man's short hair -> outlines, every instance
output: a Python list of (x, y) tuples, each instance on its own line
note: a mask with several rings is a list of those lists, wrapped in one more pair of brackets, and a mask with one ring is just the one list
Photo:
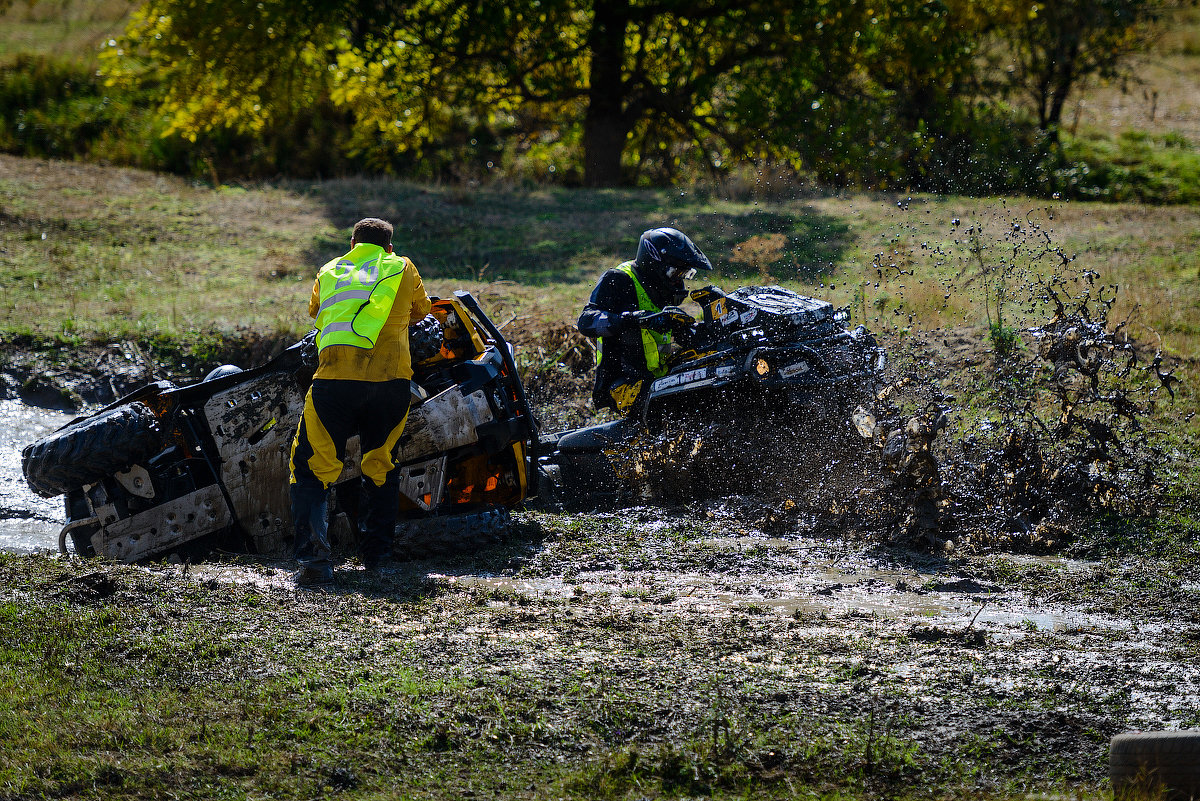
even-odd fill
[(373, 244), (385, 248), (392, 244), (393, 226), (386, 221), (379, 218), (364, 218), (355, 224), (352, 237), (356, 243)]

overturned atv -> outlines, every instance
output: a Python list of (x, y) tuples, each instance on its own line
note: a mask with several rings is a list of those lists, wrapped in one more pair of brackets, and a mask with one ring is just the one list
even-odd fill
[[(89, 417), (79, 419), (23, 449), (23, 472), (31, 488), (44, 497), (66, 494), (66, 520), (58, 547), (130, 562), (173, 554), (190, 554), (216, 546), (278, 556), (291, 550), (292, 534), (288, 482), (290, 448), (316, 364), (316, 349), (308, 338), (254, 369), (218, 368), (203, 381), (180, 388), (168, 382), (153, 382)], [(538, 435), (508, 343), (470, 295), (459, 291), (454, 299), (433, 299), (432, 315), (409, 331), (414, 365), (411, 408), (398, 448), (401, 517), (397, 533), (397, 555), (410, 556), (487, 540), (507, 522), (507, 512), (535, 490), (534, 450)], [(357, 497), (358, 447), (356, 438), (348, 444), (345, 468), (335, 485), (332, 535), (352, 540), (352, 500)], [(336, 489), (351, 488), (339, 506)]]
[(727, 474), (753, 471), (745, 462), (747, 445), (762, 446), (780, 435), (779, 429), (749, 429), (746, 420), (787, 421), (791, 435), (803, 425), (815, 430), (834, 425), (850, 433), (850, 419), (859, 399), (874, 387), (886, 363), (885, 353), (865, 327), (849, 328), (849, 311), (777, 286), (744, 287), (728, 294), (711, 286), (691, 292), (691, 299), (702, 309), (702, 320), (675, 313), (673, 337), (680, 349), (666, 357), (667, 373), (647, 383), (621, 420), (542, 437), (540, 467), (549, 484), (543, 492), (561, 506), (595, 508), (623, 502), (631, 497), (661, 495), (670, 486), (650, 486), (641, 481), (655, 473), (672, 475), (693, 490), (718, 490), (721, 479), (711, 468), (716, 462)]

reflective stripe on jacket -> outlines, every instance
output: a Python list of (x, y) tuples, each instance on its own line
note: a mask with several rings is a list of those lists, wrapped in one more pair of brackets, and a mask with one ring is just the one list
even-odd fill
[(331, 345), (346, 345), (367, 349), (373, 348), (392, 308), (406, 265), (405, 258), (387, 252), (380, 246), (366, 243), (357, 245), (346, 255), (328, 262), (316, 276), (321, 301), (316, 315), (317, 343), (319, 351)]
[[(671, 334), (655, 332), (641, 328), (640, 332), (647, 369), (656, 377), (661, 377), (667, 369), (661, 364), (660, 351), (671, 342)], [(639, 311), (658, 312), (662, 310), (652, 302), (636, 275), (633, 261), (629, 261), (621, 264), (616, 268), (626, 274), (632, 282), (635, 289)], [(598, 350), (598, 354), (602, 355), (603, 349), (603, 338), (600, 338), (601, 346)]]

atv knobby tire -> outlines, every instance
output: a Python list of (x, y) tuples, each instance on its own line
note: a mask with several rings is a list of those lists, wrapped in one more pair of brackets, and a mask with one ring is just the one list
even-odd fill
[[(1182, 731), (1132, 732), (1114, 736), (1110, 742), (1109, 772), (1115, 798), (1145, 797), (1149, 793), (1155, 798), (1188, 799), (1200, 796), (1200, 730)], [(1160, 788), (1164, 791), (1162, 795), (1155, 794)]]
[(152, 411), (143, 403), (135, 402), (102, 413), (52, 433), (25, 448), (22, 453), (22, 469), (28, 485), (40, 496), (49, 498), (85, 486), (129, 467), (160, 449), (161, 441), (157, 419)]
[(422, 518), (402, 521), (397, 528), (393, 552), (397, 559), (408, 560), (473, 552), (502, 541), (511, 523), (510, 511), (503, 507), (490, 507), (473, 513)]
[(443, 326), (436, 316), (430, 314), (418, 322), (408, 327), (410, 355), (413, 364), (419, 364), (432, 358), (439, 353), (443, 342)]

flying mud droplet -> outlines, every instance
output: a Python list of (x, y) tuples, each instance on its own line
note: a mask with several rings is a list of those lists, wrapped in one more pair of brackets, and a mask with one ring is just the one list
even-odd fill
[[(1133, 339), (1130, 320), (1113, 320), (1116, 288), (1099, 284), (1097, 273), (1073, 267), (1075, 259), (1053, 244), (1046, 226), (1029, 216), (995, 225), (953, 219), (962, 267), (954, 278), (934, 281), (958, 293), (988, 295), (987, 326), (949, 326), (931, 331), (896, 329), (885, 344), (893, 357), (882, 387), (854, 401), (776, 409), (740, 409), (721, 418), (709, 409), (608, 452), (611, 461), (642, 503), (710, 503), (716, 497), (742, 496), (759, 510), (756, 523), (778, 537), (791, 532), (893, 543), (943, 553), (995, 548), (1040, 553), (1062, 548), (1106, 519), (1131, 521), (1157, 514), (1163, 498), (1162, 472), (1170, 460), (1153, 422), (1158, 405), (1173, 398), (1178, 383), (1170, 357)], [(912, 277), (930, 266), (915, 262), (912, 252), (898, 247), (875, 256), (872, 268), (881, 281)], [(935, 267), (949, 264), (948, 250), (940, 246), (925, 250)]]

